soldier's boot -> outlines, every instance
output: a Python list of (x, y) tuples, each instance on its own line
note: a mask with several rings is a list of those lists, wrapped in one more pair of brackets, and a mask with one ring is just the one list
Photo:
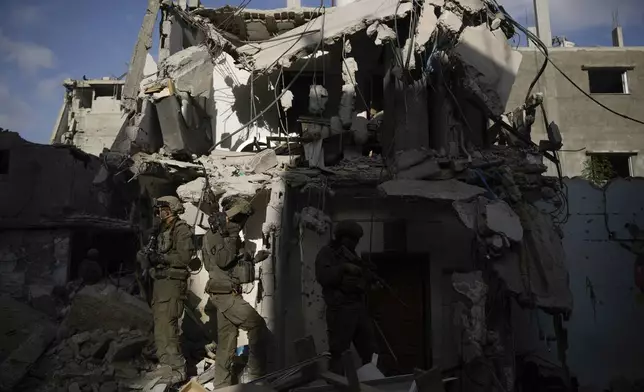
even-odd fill
[(186, 371), (184, 367), (173, 368), (169, 365), (165, 364), (159, 364), (156, 369), (146, 374), (146, 379), (151, 380), (160, 377), (160, 379), (157, 384), (161, 383), (174, 384), (182, 382), (187, 379)]

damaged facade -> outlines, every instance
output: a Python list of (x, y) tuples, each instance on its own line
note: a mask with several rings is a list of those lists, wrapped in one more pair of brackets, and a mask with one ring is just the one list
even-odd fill
[[(529, 357), (520, 354), (541, 337), (518, 328), (512, 320), (537, 313), (555, 328), (557, 377), (568, 388), (575, 372), (568, 368), (566, 326), (574, 308), (558, 219), (542, 205), (561, 206), (565, 199), (560, 179), (545, 176), (544, 156), (558, 164), (555, 151), (561, 147), (559, 135), (550, 133), (539, 147), (530, 140), (531, 121), (515, 121), (534, 112), (545, 98), (537, 90), (507, 112), (511, 91), (523, 56), (507, 44), (517, 26), (495, 2), (464, 0), (428, 0), (423, 2), (360, 0), (337, 7), (262, 11), (173, 5), (150, 0), (121, 99), (121, 122), (107, 151), (103, 142), (94, 186), (105, 191), (132, 184), (127, 210), (142, 232), (151, 226), (151, 217), (144, 214), (152, 199), (171, 194), (179, 196), (186, 210), (182, 218), (194, 227), (198, 243), (208, 227), (208, 218), (229, 197), (243, 197), (252, 203), (255, 212), (242, 231), (247, 251), (270, 250), (272, 256), (256, 265), (256, 282), (245, 285), (243, 296), (264, 317), (275, 339), (270, 364), (276, 370), (299, 361), (294, 341), (311, 335), (319, 353), (327, 350), (324, 304), (314, 273), (315, 255), (330, 239), (333, 223), (346, 219), (358, 221), (365, 234), (356, 250), (377, 265), (391, 289), (373, 294), (369, 306), (378, 328), (379, 369), (386, 376), (412, 374), (415, 368), (441, 370), (443, 377), (456, 377), (464, 390), (515, 390), (530, 365)], [(213, 322), (205, 314), (207, 271), (192, 274), (185, 319), (207, 336)], [(162, 9), (160, 60), (154, 75), (143, 71), (157, 10)], [(112, 360), (96, 326), (77, 326), (90, 357), (98, 349), (103, 366)], [(138, 342), (136, 354), (146, 353), (140, 338), (147, 326), (127, 326), (139, 332), (124, 337)], [(72, 343), (64, 343), (53, 350), (56, 355)], [(242, 332), (237, 345), (247, 343)]]

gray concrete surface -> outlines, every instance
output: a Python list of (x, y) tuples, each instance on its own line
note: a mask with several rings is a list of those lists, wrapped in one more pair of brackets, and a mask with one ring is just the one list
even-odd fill
[[(561, 155), (564, 176), (571, 177), (581, 175), (587, 152), (625, 152), (638, 154), (631, 158), (632, 176), (644, 176), (644, 126), (622, 118), (605, 110), (582, 94), (558, 72), (553, 69), (542, 76), (533, 91), (545, 91), (547, 83), (556, 87), (546, 97), (549, 120), (553, 122), (555, 111), (559, 118), (559, 127), (563, 137), (564, 146)], [(627, 71), (630, 94), (592, 94), (593, 97), (614, 110), (635, 118), (644, 121), (644, 70), (641, 66), (644, 62), (644, 47), (603, 47), (601, 48), (550, 48), (551, 58), (567, 75), (585, 91), (589, 91), (588, 73), (581, 68), (585, 66), (626, 67), (635, 67)], [(523, 102), (529, 85), (542, 64), (543, 56), (535, 48), (522, 48), (523, 60), (507, 106), (508, 110), (514, 109)], [(544, 122), (539, 112), (532, 133), (535, 142), (546, 138)], [(556, 174), (551, 170), (548, 174)]]

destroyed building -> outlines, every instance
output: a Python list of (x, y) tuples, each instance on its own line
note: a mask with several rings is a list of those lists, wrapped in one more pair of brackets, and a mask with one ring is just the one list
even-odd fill
[[(455, 1), (414, 3), (383, 0), (363, 0), (332, 8), (266, 11), (169, 7), (163, 5), (162, 52), (157, 79), (129, 92), (127, 86), (139, 86), (146, 45), (137, 45), (124, 92), (124, 108), (130, 112), (109, 154), (127, 156), (133, 164), (128, 169), (141, 183), (164, 184), (165, 189), (146, 187), (149, 197), (160, 197), (172, 187), (186, 205), (186, 219), (199, 233), (208, 228), (206, 215), (228, 197), (241, 196), (251, 201), (257, 212), (247, 224), (243, 234), (251, 251), (269, 247), (273, 256), (257, 266), (257, 282), (246, 287), (244, 296), (265, 318), (276, 339), (272, 365), (277, 369), (297, 361), (293, 341), (311, 335), (319, 352), (326, 349), (324, 305), (312, 270), (317, 250), (328, 241), (333, 222), (348, 218), (357, 220), (366, 232), (358, 251), (375, 262), (410, 309), (404, 321), (390, 317), (401, 305), (385, 293), (373, 297), (374, 316), (382, 329), (380, 367), (385, 375), (410, 374), (415, 367), (453, 369), (464, 363), (486, 380), (497, 380), (510, 389), (517, 377), (512, 346), (509, 308), (504, 307), (505, 299), (516, 298), (516, 306), (548, 310), (561, 326), (573, 308), (561, 240), (550, 217), (531, 204), (560, 193), (558, 180), (545, 178), (542, 152), (529, 139), (529, 123), (520, 129), (501, 122), (522, 56), (506, 43), (514, 26), (494, 3)], [(208, 301), (203, 291), (207, 275), (204, 271), (191, 278), (196, 310), (202, 310)], [(145, 42), (153, 30), (147, 18), (138, 41)], [(538, 106), (543, 97), (533, 93), (523, 107)], [(527, 263), (537, 274), (525, 280), (520, 268)], [(252, 139), (248, 152), (233, 151)], [(148, 15), (159, 9), (158, 3), (150, 1)], [(491, 355), (489, 366), (477, 363)], [(487, 128), (490, 120), (503, 127)], [(495, 318), (484, 317), (494, 309)], [(199, 43), (185, 37), (200, 37)]]
[[(227, 197), (245, 197), (256, 210), (242, 232), (248, 250), (270, 249), (271, 257), (256, 265), (256, 281), (244, 287), (244, 297), (265, 319), (274, 337), (271, 364), (277, 370), (303, 359), (293, 343), (310, 335), (319, 354), (327, 349), (324, 305), (313, 267), (317, 251), (329, 241), (334, 222), (355, 219), (365, 230), (357, 252), (375, 263), (391, 290), (373, 294), (370, 306), (379, 331), (379, 368), (385, 376), (410, 375), (417, 369), (439, 368), (444, 378), (455, 377), (463, 390), (513, 390), (524, 377), (535, 353), (557, 364), (548, 374), (568, 387), (576, 370), (567, 367), (567, 323), (574, 309), (558, 217), (550, 208), (565, 205), (561, 179), (545, 177), (545, 159), (556, 165), (561, 141), (555, 132), (531, 142), (531, 121), (516, 121), (540, 107), (545, 98), (537, 88), (514, 107), (506, 108), (524, 54), (511, 48), (507, 41), (520, 26), (493, 1), (441, 0), (410, 2), (391, 0), (360, 0), (329, 8), (254, 10), (229, 6), (213, 9), (150, 0), (120, 99), (123, 115), (112, 140), (90, 145), (101, 146), (100, 163), (92, 184), (105, 192), (132, 186), (121, 200), (109, 206), (127, 205), (123, 212), (145, 232), (152, 220), (144, 214), (152, 199), (172, 193), (180, 197), (187, 212), (181, 217), (194, 227), (198, 239), (208, 228), (208, 217)], [(45, 358), (63, 354), (78, 340), (88, 348), (74, 357), (79, 361), (101, 350), (101, 383), (105, 381), (109, 359), (90, 319), (81, 317), (88, 305), (120, 293), (89, 288), (69, 311), (81, 332), (58, 344)], [(207, 272), (201, 269), (190, 278), (189, 318), (203, 326), (212, 322), (205, 314)], [(152, 75), (144, 70), (156, 17), (161, 10), (159, 67)], [(552, 328), (528, 328), (535, 314)], [(143, 332), (146, 321), (127, 327)], [(412, 375), (399, 388), (409, 390)], [(72, 377), (59, 384), (72, 389)], [(243, 333), (237, 344), (245, 345)]]

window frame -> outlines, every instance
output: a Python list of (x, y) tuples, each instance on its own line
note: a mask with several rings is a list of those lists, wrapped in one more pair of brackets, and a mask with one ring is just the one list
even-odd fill
[[(628, 81), (628, 72), (634, 70), (635, 66), (629, 65), (591, 65), (593, 66), (583, 65), (582, 70), (586, 72), (588, 83), (588, 92), (592, 95), (630, 95), (631, 93), (630, 87)], [(622, 92), (593, 92), (591, 89), (591, 71), (611, 71), (620, 72), (621, 76)]]

